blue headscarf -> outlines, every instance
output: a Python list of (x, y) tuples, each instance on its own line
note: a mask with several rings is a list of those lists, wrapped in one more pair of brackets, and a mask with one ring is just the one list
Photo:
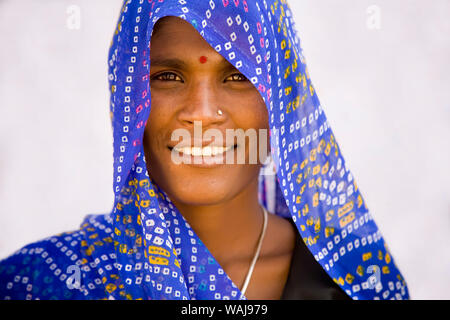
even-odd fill
[(263, 168), (260, 177), (260, 202), (271, 212), (284, 217), (292, 217), (305, 244), (330, 277), (353, 299), (409, 299), (407, 288), (344, 160), (310, 79), (290, 8), (286, 1), (274, 0), (247, 1), (243, 0), (126, 0), (123, 5), (109, 54), (109, 82), (111, 93), (110, 107), (114, 139), (114, 206), (110, 214), (88, 216), (78, 231), (64, 233), (24, 247), (0, 264), (0, 294), (1, 298), (36, 299), (246, 299), (237, 288), (167, 196), (149, 177), (143, 151), (143, 135), (151, 107), (149, 72), (151, 64), (149, 46), (154, 24), (164, 16), (177, 16), (188, 21), (213, 48), (248, 78), (260, 93), (268, 109), (272, 156), (276, 175), (269, 175), (270, 168)]

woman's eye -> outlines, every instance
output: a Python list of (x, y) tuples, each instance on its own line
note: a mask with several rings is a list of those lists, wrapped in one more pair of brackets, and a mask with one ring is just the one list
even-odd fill
[[(158, 74), (152, 77), (151, 80), (170, 81), (177, 81), (184, 82), (181, 77), (180, 78), (177, 74), (170, 72), (163, 72), (165, 73)], [(244, 76), (244, 75), (240, 73), (236, 73), (228, 77), (225, 81), (231, 81), (244, 82), (249, 80)]]
[(177, 74), (170, 72), (166, 72), (154, 76), (150, 79), (152, 80), (169, 81), (179, 81), (183, 82), (183, 81)]
[(241, 82), (248, 81), (248, 80), (244, 75), (240, 73), (235, 73), (237, 74), (234, 74), (230, 76), (225, 80), (228, 81), (237, 81)]

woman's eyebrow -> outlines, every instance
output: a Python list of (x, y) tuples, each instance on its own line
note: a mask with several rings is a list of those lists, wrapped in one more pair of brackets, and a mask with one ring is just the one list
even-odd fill
[(188, 67), (187, 63), (184, 61), (180, 59), (176, 58), (155, 58), (150, 61), (151, 66), (169, 67), (173, 68), (182, 69), (187, 69)]

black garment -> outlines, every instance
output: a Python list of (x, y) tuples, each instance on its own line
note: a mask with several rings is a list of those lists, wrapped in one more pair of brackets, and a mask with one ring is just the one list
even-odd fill
[[(352, 300), (332, 279), (316, 260), (303, 241), (297, 231), (296, 242), (291, 262), (288, 278), (282, 295), (281, 300)], [(288, 219), (294, 226), (296, 228), (292, 220)]]

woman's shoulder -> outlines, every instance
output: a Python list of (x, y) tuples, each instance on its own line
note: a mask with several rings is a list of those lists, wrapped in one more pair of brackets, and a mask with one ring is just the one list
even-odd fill
[[(296, 236), (295, 246), (293, 251), (288, 278), (285, 285), (281, 300), (349, 300), (351, 299), (332, 279), (328, 274), (316, 260), (302, 239), (301, 235), (297, 231)], [(297, 230), (296, 226), (292, 219), (287, 219), (292, 226)]]
[[(16, 251), (8, 257), (0, 261), (0, 299), (28, 299), (45, 298), (50, 299), (56, 292), (57, 284), (63, 284), (67, 277), (66, 273), (69, 266), (74, 265), (78, 259), (81, 246), (81, 235), (76, 231), (74, 232), (67, 232), (52, 236), (29, 244)], [(66, 296), (70, 294), (64, 292)]]
[[(9, 299), (19, 300), (26, 299), (83, 299), (86, 291), (78, 285), (85, 272), (91, 270), (95, 259), (91, 252), (96, 248), (94, 244), (112, 235), (105, 232), (104, 224), (96, 225), (92, 218), (89, 222), (84, 222), (79, 230), (61, 233), (29, 244), (23, 247), (4, 259), (0, 261), (0, 300)], [(102, 219), (96, 218), (97, 221)]]

